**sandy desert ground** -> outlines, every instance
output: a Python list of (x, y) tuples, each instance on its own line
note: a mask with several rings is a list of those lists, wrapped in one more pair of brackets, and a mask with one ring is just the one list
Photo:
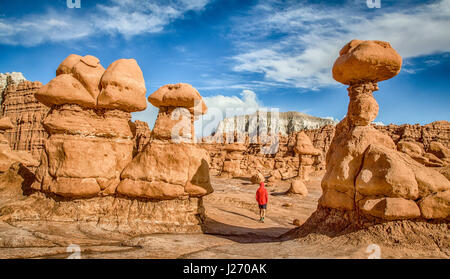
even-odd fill
[[(298, 238), (294, 230), (293, 220), (298, 218), (302, 224), (315, 210), (321, 193), (320, 182), (323, 172), (316, 172), (307, 184), (309, 195), (304, 198), (293, 195), (285, 195), (290, 183), (283, 181), (269, 187), (270, 200), (265, 224), (259, 222), (258, 209), (254, 199), (255, 192), (258, 186), (250, 183), (249, 179), (226, 179), (214, 177), (212, 181), (215, 192), (204, 199), (207, 218), (204, 228), (204, 234), (163, 234), (143, 235), (135, 237), (88, 228), (75, 223), (32, 223), (28, 222), (9, 224), (0, 221), (0, 258), (63, 258), (78, 256), (85, 259), (94, 258), (263, 258), (369, 258), (373, 257), (390, 258), (450, 258), (450, 239), (448, 233), (448, 223), (430, 229), (428, 224), (415, 224), (398, 222), (392, 225), (377, 225), (366, 231), (358, 231), (332, 237), (325, 234), (311, 233)], [(20, 195), (22, 191), (16, 182), (7, 187), (0, 188), (0, 205), (4, 205)], [(76, 253), (79, 246), (80, 254)]]

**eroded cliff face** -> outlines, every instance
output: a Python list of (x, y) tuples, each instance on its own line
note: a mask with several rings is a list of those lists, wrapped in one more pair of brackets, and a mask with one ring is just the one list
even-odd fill
[[(224, 133), (231, 133), (236, 132), (239, 134), (256, 134), (258, 130), (262, 126), (273, 130), (272, 123), (277, 123), (278, 127), (277, 128), (279, 135), (286, 136), (292, 133), (307, 129), (307, 130), (320, 128), (327, 125), (333, 125), (338, 124), (334, 120), (311, 116), (300, 112), (292, 111), (288, 112), (279, 112), (277, 121), (272, 121), (271, 118), (274, 114), (270, 112), (261, 112), (259, 116), (258, 113), (247, 115), (241, 115), (223, 119), (223, 120), (219, 123), (214, 135), (221, 135)], [(260, 118), (264, 116), (264, 120)], [(258, 123), (260, 127), (257, 126)]]
[(34, 94), (41, 88), (42, 84), (37, 81), (33, 82), (29, 81), (21, 81), (17, 84), (11, 81), (4, 90), (3, 95), (1, 114), (2, 117), (9, 117), (14, 127), (5, 133), (5, 136), (8, 140), (12, 149), (30, 152), (34, 158), (38, 159), (44, 147), (45, 140), (48, 136), (42, 124), (43, 119), (50, 109), (40, 103), (35, 99)]

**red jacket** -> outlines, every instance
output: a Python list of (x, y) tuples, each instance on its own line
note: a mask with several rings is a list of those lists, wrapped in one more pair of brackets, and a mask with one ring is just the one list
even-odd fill
[(259, 205), (262, 205), (267, 204), (268, 200), (268, 193), (265, 187), (263, 182), (261, 182), (259, 187), (256, 193), (256, 199)]

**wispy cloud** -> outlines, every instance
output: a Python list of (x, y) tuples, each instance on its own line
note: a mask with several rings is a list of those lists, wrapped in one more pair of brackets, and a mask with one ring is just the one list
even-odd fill
[[(445, 27), (450, 25), (450, 0), (443, 0), (433, 3), (396, 11), (388, 10), (370, 14), (359, 10), (357, 14), (347, 9), (325, 6), (308, 6), (297, 3), (291, 6), (281, 5), (274, 1), (258, 5), (250, 15), (237, 19), (236, 28), (232, 35), (240, 51), (234, 58), (236, 62), (233, 70), (259, 73), (263, 74), (266, 80), (290, 84), (295, 87), (313, 89), (337, 83), (331, 77), (331, 68), (340, 48), (351, 39), (368, 39), (389, 41), (404, 59), (431, 54), (450, 51), (450, 29)], [(414, 70), (408, 69), (409, 73)]]
[(111, 0), (104, 4), (99, 4), (91, 8), (84, 8), (83, 13), (77, 13), (77, 9), (55, 10), (51, 9), (42, 14), (29, 14), (19, 18), (0, 18), (0, 44), (32, 46), (47, 42), (65, 42), (94, 36), (102, 33), (119, 34), (128, 39), (134, 36), (147, 33), (157, 33), (163, 31), (166, 26), (175, 20), (181, 18), (189, 11), (201, 11), (207, 4), (209, 0), (176, 0), (170, 1), (136, 0)]

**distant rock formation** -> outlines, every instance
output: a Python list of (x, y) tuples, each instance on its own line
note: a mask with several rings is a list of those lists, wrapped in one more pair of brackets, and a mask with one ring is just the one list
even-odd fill
[(1, 116), (10, 118), (14, 127), (5, 133), (12, 149), (26, 151), (30, 152), (34, 158), (39, 159), (41, 153), (44, 148), (45, 139), (49, 136), (43, 127), (42, 122), (49, 110), (49, 108), (39, 102), (35, 99), (34, 94), (41, 88), (42, 84), (37, 81), (33, 82), (29, 81), (20, 81), (17, 84), (10, 79), (9, 83), (2, 93)]
[[(264, 116), (264, 120), (258, 119), (258, 112), (251, 115), (246, 115), (236, 116), (224, 119), (219, 123), (214, 135), (221, 136), (225, 133), (231, 134), (235, 132), (239, 134), (247, 134), (251, 136), (257, 133), (258, 129), (257, 124), (266, 127), (268, 130), (275, 128), (271, 127), (272, 123), (270, 118), (273, 114), (270, 112), (259, 112)], [(275, 123), (278, 123), (278, 133), (283, 136), (286, 136), (292, 133), (304, 130), (318, 129), (327, 125), (334, 125), (338, 123), (333, 120), (311, 116), (304, 113), (293, 111), (281, 112), (278, 114), (279, 120)], [(252, 121), (253, 117), (257, 121)]]
[(26, 167), (28, 167), (32, 169), (38, 166), (39, 162), (32, 157), (28, 152), (24, 151), (15, 151), (11, 149), (7, 140), (4, 135), (5, 131), (13, 129), (13, 125), (8, 117), (0, 118), (0, 173), (6, 172), (10, 167), (13, 164), (17, 162), (22, 164)]

